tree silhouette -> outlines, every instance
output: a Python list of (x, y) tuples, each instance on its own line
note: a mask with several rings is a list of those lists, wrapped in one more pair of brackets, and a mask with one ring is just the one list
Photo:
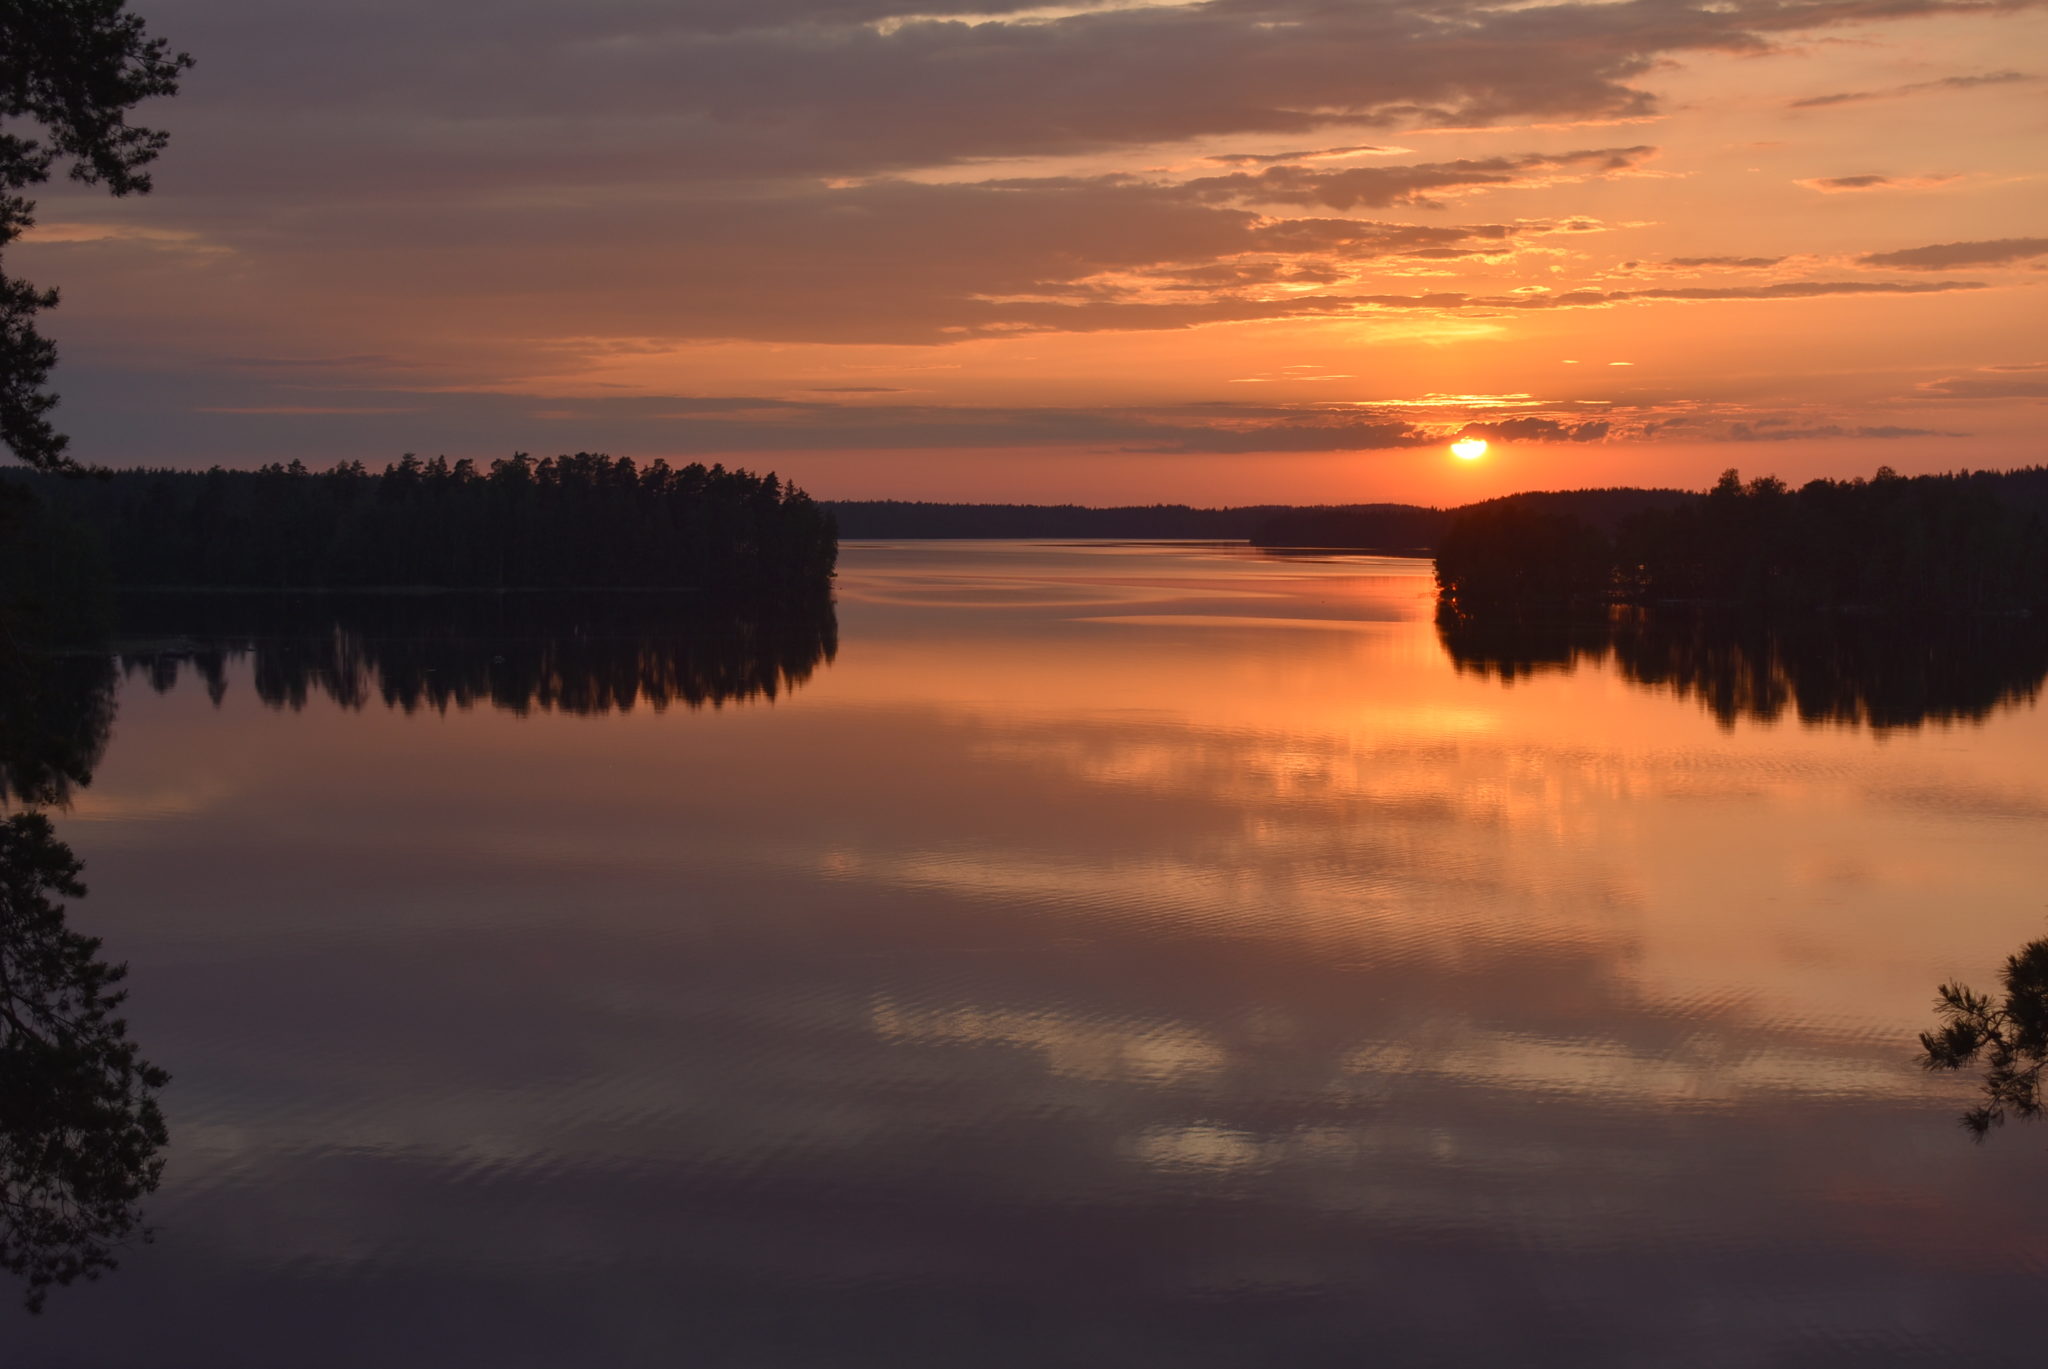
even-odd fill
[(1435, 569), (1440, 598), (1463, 610), (1539, 607), (1604, 602), (1612, 580), (1612, 543), (1602, 531), (1573, 514), (1556, 512), (1530, 502), (1499, 501), (1462, 510), (1451, 520), (1437, 543)]
[(1956, 1070), (1984, 1061), (1983, 1103), (1963, 1114), (1962, 1124), (1979, 1139), (2010, 1116), (2031, 1120), (2043, 1113), (2042, 1090), (2044, 1067), (2048, 1067), (2048, 937), (2032, 942), (2008, 958), (2002, 974), (2003, 1001), (1960, 984), (1943, 984), (1938, 991), (1936, 1011), (1941, 1024), (1937, 1030), (1920, 1034), (1921, 1064), (1930, 1071)]
[[(168, 135), (126, 123), (127, 112), (146, 98), (176, 93), (179, 74), (192, 64), (189, 55), (170, 55), (166, 41), (148, 36), (141, 18), (126, 12), (124, 0), (0, 0), (0, 250), (13, 242), (34, 222), (35, 203), (20, 192), (48, 180), (58, 161), (69, 161), (72, 180), (104, 186), (114, 196), (148, 192), (151, 183), (143, 168), (157, 157)], [(57, 356), (55, 346), (35, 329), (35, 316), (58, 303), (58, 293), (0, 273), (0, 441), (27, 465), (45, 469), (77, 469), (65, 452), (68, 440), (46, 417), (58, 399), (44, 387)]]

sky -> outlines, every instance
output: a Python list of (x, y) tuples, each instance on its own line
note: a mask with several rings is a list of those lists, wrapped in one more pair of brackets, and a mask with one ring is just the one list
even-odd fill
[[(1517, 489), (1616, 484), (1703, 486), (1728, 467), (1795, 480), (2043, 462), (2048, 262), (2048, 4), (2040, 0), (1640, 0), (1565, 4), (1403, 0), (1110, 0), (1032, 7), (1010, 0), (140, 0), (152, 30), (197, 59), (179, 95), (135, 115), (173, 135), (149, 195), (120, 200), (54, 181), (8, 271), (60, 289), (56, 418), (83, 461), (191, 467), (593, 450), (774, 469), (822, 497), (1113, 502), (1462, 502)], [(1468, 431), (1490, 439), (1483, 458), (1457, 460), (1446, 445)]]

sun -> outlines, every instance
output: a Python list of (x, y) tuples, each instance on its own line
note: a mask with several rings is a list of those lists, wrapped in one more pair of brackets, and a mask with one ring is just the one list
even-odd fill
[(1450, 449), (1455, 456), (1466, 461), (1479, 459), (1487, 452), (1489, 443), (1485, 440), (1475, 437), (1467, 437), (1452, 443)]

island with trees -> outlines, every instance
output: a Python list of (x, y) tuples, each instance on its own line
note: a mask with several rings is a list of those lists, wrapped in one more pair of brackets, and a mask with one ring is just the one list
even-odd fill
[(194, 589), (685, 589), (774, 599), (826, 594), (838, 552), (834, 518), (803, 491), (773, 475), (692, 463), (681, 467), (581, 452), (536, 460), (522, 452), (480, 468), (474, 461), (405, 457), (375, 473), (354, 460), (317, 473), (296, 461), (252, 470), (128, 470), (87, 477), (26, 477), (54, 520), (78, 528), (119, 587)]
[(2039, 696), (2048, 665), (2048, 468), (1903, 478), (1884, 468), (1869, 480), (1817, 480), (1795, 490), (1769, 476), (1745, 482), (1731, 470), (1710, 491), (1628, 508), (1624, 498), (1575, 507), (1568, 495), (1518, 495), (1457, 511), (1447, 523), (1435, 557), (1438, 633), (1457, 670), (1505, 681), (1609, 660), (1632, 683), (1695, 699), (1723, 725), (1794, 715), (1806, 724), (1867, 726), (1875, 730), (1977, 720)]
[(1903, 477), (1884, 467), (1871, 479), (1816, 480), (1796, 489), (1770, 476), (1744, 482), (1732, 469), (1707, 493), (1637, 510), (1606, 524), (1547, 496), (1515, 496), (1462, 510), (1448, 522), (1436, 550), (1436, 578), (1444, 604), (1460, 612), (1616, 604), (1677, 604), (1780, 610), (1914, 611), (2015, 613), (2048, 609), (2048, 466), (2017, 470)]

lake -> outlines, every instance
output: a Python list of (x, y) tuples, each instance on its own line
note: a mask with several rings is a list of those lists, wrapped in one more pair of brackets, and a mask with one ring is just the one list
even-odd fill
[(248, 608), (169, 609), (128, 647), (103, 757), (53, 820), (91, 887), (70, 918), (130, 968), (129, 1026), (166, 1070), (167, 1169), (118, 1270), (9, 1319), (7, 1362), (38, 1366), (1463, 1366), (2037, 1364), (2048, 1249), (2048, 1126), (2011, 1125), (1977, 1145), (1956, 1125), (1975, 1084), (1913, 1063), (1938, 982), (1993, 986), (2004, 957), (2048, 930), (2048, 734), (2039, 655), (2010, 623), (1979, 631), (1970, 654), (1844, 630), (1815, 645), (1661, 628), (1594, 638), (1437, 625), (1428, 562), (1189, 544), (912, 543), (847, 545), (832, 619), (661, 625), (660, 614), (499, 604), (481, 619), (422, 600), (298, 634)]

